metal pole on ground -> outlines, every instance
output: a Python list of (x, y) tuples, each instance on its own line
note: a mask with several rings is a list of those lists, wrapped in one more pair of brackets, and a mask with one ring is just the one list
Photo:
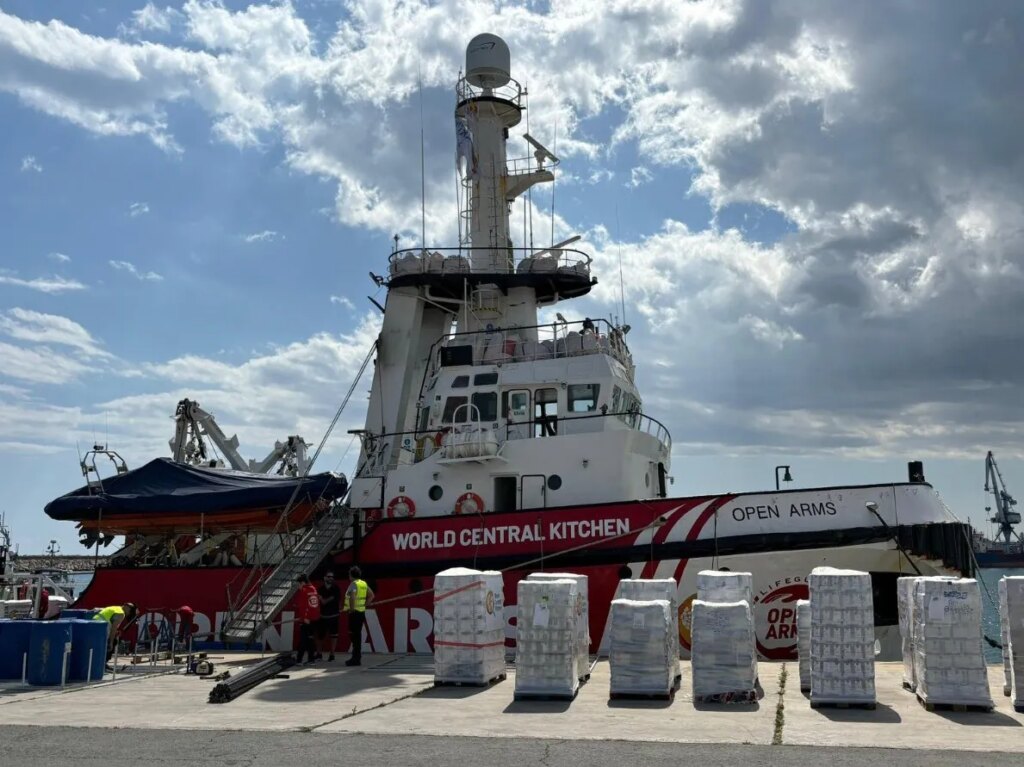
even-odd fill
[(28, 654), (27, 652), (23, 654), (22, 675), (22, 683), (27, 685), (27, 664)]
[(94, 652), (92, 648), (90, 648), (88, 656), (88, 660), (87, 677), (86, 681), (87, 685), (91, 683), (91, 672), (93, 660), (93, 654)]
[(71, 649), (71, 643), (65, 643), (62, 663), (61, 690), (65, 689), (68, 669), (68, 661)]

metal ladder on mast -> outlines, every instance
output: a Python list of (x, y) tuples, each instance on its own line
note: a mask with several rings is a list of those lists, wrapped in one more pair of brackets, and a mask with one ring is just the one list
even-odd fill
[[(264, 580), (258, 576), (251, 578), (248, 588), (251, 592), (237, 611), (233, 611), (221, 632), (224, 641), (249, 644), (253, 642), (287, 604), (298, 589), (297, 578), (301, 575), (308, 575), (328, 556), (352, 525), (354, 514), (350, 509), (337, 505), (330, 507), (314, 524), (309, 526), (296, 544)], [(257, 562), (252, 573), (261, 573), (262, 569)]]
[[(298, 589), (297, 579), (299, 575), (309, 575), (331, 551), (353, 525), (355, 513), (345, 506), (348, 496), (319, 513), (294, 545), (285, 544), (282, 558), (268, 576), (264, 577), (263, 561), (271, 561), (274, 537), (283, 542), (289, 533), (288, 524), (289, 514), (302, 486), (301, 480), (291, 499), (279, 517), (273, 533), (254, 553), (255, 562), (233, 598), (230, 583), (226, 588), (230, 613), (219, 634), (223, 641), (250, 644), (269, 625)], [(323, 449), (377, 348), (376, 340), (372, 345), (317, 449), (309, 461), (301, 479), (305, 480)], [(263, 556), (263, 549), (267, 549), (268, 556)]]

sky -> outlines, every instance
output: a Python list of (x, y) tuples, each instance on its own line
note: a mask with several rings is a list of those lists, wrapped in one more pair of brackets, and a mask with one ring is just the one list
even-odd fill
[[(501, 35), (511, 47), (513, 76), (529, 88), (529, 131), (560, 156), (556, 185), (532, 195), (535, 246), (579, 234), (600, 282), (590, 295), (558, 308), (566, 317), (610, 316), (627, 321), (645, 410), (673, 433), (673, 495), (768, 489), (777, 464), (791, 464), (795, 487), (903, 481), (908, 460), (924, 460), (926, 475), (956, 515), (983, 523), (984, 453), (995, 450), (1011, 493), (1024, 494), (1024, 78), (1024, 5), (1014, 0), (964, 3), (729, 0), (433, 0), (295, 0), (287, 2), (0, 0), (0, 505), (23, 552), (40, 552), (55, 538), (66, 554), (80, 551), (72, 526), (45, 518), (45, 502), (80, 485), (77, 453), (99, 440), (119, 451), (133, 468), (168, 451), (175, 403), (187, 395), (212, 412), (248, 458), (263, 458), (275, 441), (296, 433), (318, 443), (379, 330), (381, 292), (367, 273), (385, 273), (394, 234), (405, 247), (421, 244), (420, 112), (424, 135), (427, 245), (453, 245), (456, 237), (454, 88), (470, 36), (486, 30)], [(361, 427), (369, 379), (361, 382), (317, 468), (350, 471), (357, 451), (346, 430)], [(524, 124), (512, 132), (508, 154), (525, 157)], [(513, 238), (529, 241), (519, 205), (513, 212)]]

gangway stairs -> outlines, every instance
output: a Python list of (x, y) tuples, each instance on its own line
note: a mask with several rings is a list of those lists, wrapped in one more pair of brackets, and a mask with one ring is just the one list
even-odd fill
[[(301, 575), (309, 575), (335, 548), (352, 526), (354, 515), (350, 508), (334, 505), (324, 512), (317, 521), (309, 526), (298, 541), (266, 578), (262, 578), (263, 568), (255, 566), (240, 591), (241, 602), (237, 610), (232, 609), (221, 631), (222, 641), (252, 644), (288, 603), (298, 589), (297, 578)], [(229, 605), (233, 604), (229, 589)]]

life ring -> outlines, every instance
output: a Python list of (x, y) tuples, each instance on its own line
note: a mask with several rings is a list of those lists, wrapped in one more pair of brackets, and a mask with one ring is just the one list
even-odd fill
[(455, 515), (483, 513), (485, 510), (485, 505), (482, 497), (474, 492), (466, 492), (457, 499), (454, 510)]
[(399, 495), (392, 499), (387, 506), (387, 514), (388, 518), (410, 518), (415, 516), (415, 505), (412, 499), (404, 495)]
[(433, 437), (433, 440), (435, 449), (440, 449), (442, 445), (444, 437), (447, 433), (451, 431), (451, 427), (444, 427), (437, 432)]
[(364, 526), (367, 531), (373, 529), (380, 520), (382, 516), (382, 510), (374, 508), (375, 509), (368, 509), (365, 513), (364, 522)]

